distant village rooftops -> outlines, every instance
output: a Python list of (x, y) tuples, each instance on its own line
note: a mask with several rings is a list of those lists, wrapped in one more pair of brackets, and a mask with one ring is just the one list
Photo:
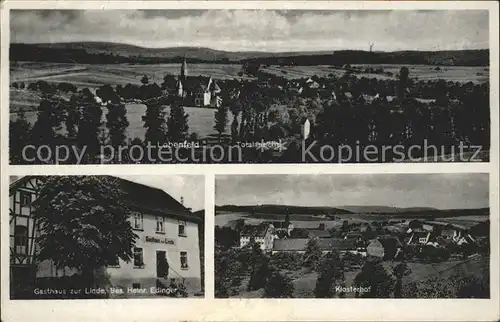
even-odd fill
[[(356, 250), (356, 245), (354, 240), (349, 240), (338, 238), (325, 238), (323, 239), (318, 239), (317, 242), (319, 247), (321, 251), (333, 251), (331, 250), (343, 251)], [(305, 250), (310, 239), (308, 238), (292, 238), (288, 239), (278, 239), (274, 241), (273, 251), (305, 251)]]
[(266, 234), (269, 228), (269, 224), (261, 223), (263, 224), (255, 225), (245, 225), (241, 233), (241, 236), (246, 237), (264, 237)]

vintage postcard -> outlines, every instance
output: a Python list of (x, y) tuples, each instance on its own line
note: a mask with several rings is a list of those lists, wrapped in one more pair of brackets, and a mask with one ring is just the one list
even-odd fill
[(1, 4), (1, 135), (1, 320), (6, 321), (235, 321), (494, 321), (500, 320), (499, 211), (499, 7), (497, 2), (437, 1), (26, 1), (5, 0)]

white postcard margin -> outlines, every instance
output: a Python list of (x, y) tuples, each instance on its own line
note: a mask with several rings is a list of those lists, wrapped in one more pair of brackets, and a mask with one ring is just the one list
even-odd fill
[[(297, 2), (269, 1), (228, 2), (222, 1), (57, 1), (4, 1), (1, 5), (1, 109), (1, 237), (1, 281), (2, 321), (30, 321), (36, 319), (52, 321), (214, 321), (353, 321), (454, 320), (459, 321), (496, 320), (500, 319), (499, 306), (499, 230), (499, 89), (498, 38), (499, 23), (497, 2), (434, 2), (430, 1), (414, 2), (350, 2), (304, 1)], [(397, 10), (420, 9), (487, 9), (490, 14), (490, 47), (491, 159), (489, 163), (418, 164), (298, 165), (267, 164), (263, 165), (190, 165), (155, 166), (140, 165), (98, 166), (9, 166), (8, 161), (9, 52), (9, 9), (57, 9), (276, 9), (392, 9)], [(490, 173), (491, 247), (491, 299), (420, 300), (368, 299), (213, 299), (214, 193), (214, 177), (218, 174), (261, 174), (316, 173)], [(9, 300), (9, 268), (8, 192), (10, 175), (36, 175), (60, 174), (157, 175), (182, 174), (204, 174), (206, 178), (205, 204), (206, 208), (205, 257), (206, 294), (204, 299), (139, 299), (117, 300)]]

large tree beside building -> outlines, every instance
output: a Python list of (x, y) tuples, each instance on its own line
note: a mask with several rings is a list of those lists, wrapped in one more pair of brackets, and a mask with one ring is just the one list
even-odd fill
[(98, 271), (104, 267), (117, 264), (121, 260), (129, 262), (133, 256), (132, 251), (137, 237), (134, 233), (129, 222), (130, 211), (125, 202), (127, 197), (121, 190), (117, 179), (105, 176), (54, 176), (48, 178), (34, 204), (34, 210), (33, 214), (39, 226), (40, 235), (36, 240), (40, 250), (37, 256), (37, 261), (51, 260), (59, 270), (67, 267), (79, 271), (84, 281), (88, 283), (90, 287), (94, 286)]

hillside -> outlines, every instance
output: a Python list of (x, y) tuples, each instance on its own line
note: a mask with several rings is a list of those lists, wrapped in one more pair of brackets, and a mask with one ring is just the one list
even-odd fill
[(252, 62), (261, 64), (280, 65), (332, 65), (355, 64), (414, 64), (472, 66), (489, 66), (489, 50), (438, 51), (434, 52), (412, 51), (386, 52), (374, 52), (346, 50), (331, 52), (321, 51), (299, 52), (231, 52), (199, 47), (147, 48), (126, 44), (103, 42), (74, 42), (72, 43), (51, 43), (29, 44), (13, 43), (10, 47), (10, 57), (12, 61), (32, 61), (97, 64), (128, 63), (141, 63), (145, 64), (162, 63), (180, 63), (184, 55), (190, 63), (200, 63), (204, 62), (213, 63), (237, 63)]
[(246, 206), (226, 205), (221, 206), (215, 206), (216, 213), (218, 211), (245, 212), (249, 213), (274, 214), (287, 214), (322, 215), (348, 214), (352, 213), (350, 211), (338, 208), (332, 207), (317, 207), (299, 206), (277, 205), (252, 205)]
[(465, 216), (488, 215), (490, 211), (489, 208), (467, 209), (444, 209), (446, 210), (424, 207), (419, 207), (403, 208), (383, 206), (350, 206), (328, 207), (314, 207), (302, 206), (280, 205), (244, 205), (242, 206), (232, 205), (215, 206), (216, 216), (218, 211), (247, 213), (274, 214), (284, 214), (323, 215), (361, 214), (366, 215), (385, 215), (388, 217), (401, 217), (408, 216), (426, 218), (442, 217)]
[(370, 214), (371, 213), (377, 214), (384, 213), (391, 213), (412, 212), (429, 211), (433, 211), (437, 210), (436, 208), (426, 207), (414, 207), (404, 208), (385, 206), (377, 206), (343, 206), (338, 208), (347, 210), (354, 213)]

